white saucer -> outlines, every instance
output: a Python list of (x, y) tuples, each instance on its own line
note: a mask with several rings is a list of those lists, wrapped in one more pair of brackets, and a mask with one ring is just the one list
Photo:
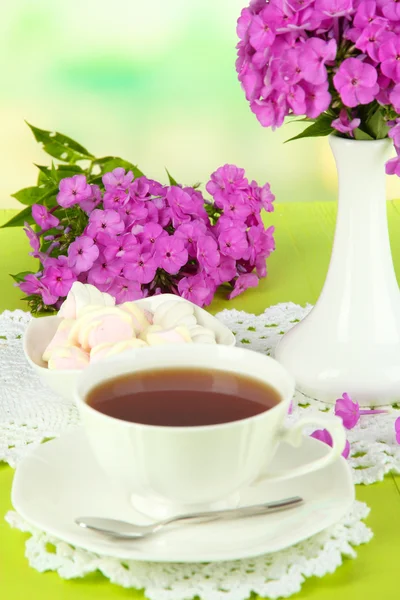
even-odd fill
[[(131, 506), (128, 499), (115, 492), (104, 477), (92, 454), (83, 431), (79, 429), (36, 448), (17, 466), (12, 489), (12, 503), (20, 515), (31, 524), (64, 541), (92, 552), (124, 559), (164, 562), (208, 562), (241, 559), (278, 551), (304, 540), (335, 523), (348, 511), (354, 500), (354, 489), (350, 468), (342, 457), (323, 470), (287, 481), (271, 484), (265, 483), (244, 489), (241, 494), (241, 505), (249, 505), (299, 495), (305, 499), (304, 505), (283, 512), (237, 521), (193, 525), (167, 531), (141, 541), (117, 541), (78, 527), (73, 520), (79, 516), (98, 516), (121, 519), (138, 523), (145, 523), (150, 521)], [(296, 466), (326, 454), (326, 445), (308, 436), (299, 449), (282, 443), (271, 466), (273, 472), (289, 465)]]

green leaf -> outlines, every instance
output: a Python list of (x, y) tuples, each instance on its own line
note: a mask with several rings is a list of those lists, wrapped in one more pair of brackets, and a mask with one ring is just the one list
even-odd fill
[(57, 132), (52, 132), (34, 127), (32, 124), (27, 123), (33, 133), (35, 138), (38, 142), (43, 144), (43, 148), (47, 153), (56, 158), (65, 162), (74, 163), (79, 160), (92, 159), (93, 155), (85, 148), (70, 138)]
[(354, 138), (357, 140), (373, 140), (374, 138), (364, 131), (359, 128), (356, 128), (354, 131)]
[(169, 182), (171, 186), (179, 186), (178, 182), (172, 176), (168, 170), (169, 169), (165, 169), (168, 176)]
[[(36, 186), (32, 187), (25, 188), (11, 195), (23, 204), (30, 206), (36, 203), (42, 203), (46, 200), (52, 196), (55, 196), (58, 191), (58, 187), (41, 187)], [(47, 207), (49, 204), (47, 201), (46, 203)]]
[(325, 113), (319, 116), (313, 124), (308, 127), (301, 133), (286, 141), (285, 143), (295, 140), (308, 137), (316, 137), (327, 136), (336, 131), (331, 127), (332, 120), (332, 116)]
[(30, 274), (34, 274), (35, 273), (28, 271), (24, 271), (26, 272), (21, 272), (15, 275), (10, 274), (10, 275), (14, 280), (15, 282), (19, 283), (24, 280), (26, 276)]
[(102, 173), (110, 172), (116, 168), (121, 167), (127, 171), (131, 170), (135, 178), (144, 176), (144, 173), (135, 165), (125, 160), (118, 157), (108, 156), (93, 160), (93, 165), (99, 165)]
[(383, 113), (383, 109), (379, 106), (377, 110), (368, 118), (366, 122), (366, 126), (373, 139), (383, 139), (388, 137), (389, 128), (384, 118)]
[(10, 219), (7, 223), (3, 224), (0, 228), (15, 227), (19, 227), (23, 226), (25, 222), (31, 225), (34, 221), (31, 212), (31, 208), (32, 207), (28, 206), (25, 208), (16, 215)]
[(39, 169), (39, 173), (37, 183), (38, 186), (43, 185), (47, 185), (50, 183), (49, 182), (54, 184), (55, 181), (53, 180), (51, 171), (47, 166), (39, 165), (34, 163), (37, 168)]
[(47, 191), (46, 188), (41, 188), (34, 186), (35, 187), (30, 187), (22, 189), (11, 195), (23, 204), (30, 206), (35, 203), (39, 203), (43, 197), (47, 195)]

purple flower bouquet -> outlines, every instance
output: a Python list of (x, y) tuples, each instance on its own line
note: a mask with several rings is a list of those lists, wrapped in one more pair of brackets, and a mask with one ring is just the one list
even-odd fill
[[(37, 186), (21, 190), (13, 196), (28, 206), (5, 226), (24, 225), (32, 250), (31, 255), (40, 260), (37, 273), (26, 272), (13, 276), (26, 298), (33, 313), (57, 310), (75, 281), (92, 284), (102, 291), (112, 294), (119, 303), (165, 292), (178, 294), (201, 306), (210, 304), (219, 285), (227, 284), (230, 289), (228, 298), (233, 298), (247, 289), (257, 285), (260, 277), (266, 277), (266, 259), (274, 249), (273, 227), (265, 228), (261, 216), (261, 210), (272, 211), (274, 198), (268, 183), (261, 187), (246, 179), (244, 170), (231, 165), (222, 166), (212, 174), (205, 188), (212, 198), (207, 200), (197, 187), (182, 187), (169, 175), (169, 186), (149, 179), (135, 166), (121, 159), (110, 157), (97, 159), (83, 147), (65, 136), (31, 127), (36, 138), (48, 153), (63, 162), (50, 168), (41, 166)], [(77, 163), (88, 165), (86, 169)]]
[[(251, 0), (249, 7), (244, 9), (238, 21), (237, 33), (239, 37), (237, 67), (238, 75), (251, 109), (263, 126), (275, 128), (282, 125), (285, 117), (292, 115), (304, 116), (304, 122), (313, 122), (297, 138), (328, 135), (332, 133), (358, 140), (374, 140), (389, 137), (393, 139), (397, 154), (400, 155), (400, 2), (396, 0)], [(387, 163), (387, 173), (400, 175), (400, 159), (398, 155)]]

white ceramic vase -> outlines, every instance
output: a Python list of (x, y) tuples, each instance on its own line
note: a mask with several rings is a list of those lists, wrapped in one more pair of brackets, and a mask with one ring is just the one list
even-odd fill
[(393, 266), (388, 231), (385, 195), (385, 163), (390, 155), (391, 141), (387, 139), (376, 141), (356, 141), (330, 136), (330, 144), (336, 161), (339, 183), (339, 197), (337, 221), (333, 249), (327, 277), (321, 295), (310, 314), (283, 337), (276, 350), (276, 357), (294, 376), (298, 389), (311, 397), (332, 403), (346, 391), (362, 406), (376, 406), (400, 400), (400, 294)]

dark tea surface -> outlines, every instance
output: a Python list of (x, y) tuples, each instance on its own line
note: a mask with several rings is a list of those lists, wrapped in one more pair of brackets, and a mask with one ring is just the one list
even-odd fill
[(164, 370), (152, 370), (133, 373), (108, 381), (93, 389), (88, 396), (87, 403), (98, 411), (112, 417), (135, 423), (157, 426), (189, 427), (221, 424), (248, 418), (267, 411), (280, 402), (281, 398), (275, 389), (254, 378), (225, 371), (191, 368), (172, 368)]

